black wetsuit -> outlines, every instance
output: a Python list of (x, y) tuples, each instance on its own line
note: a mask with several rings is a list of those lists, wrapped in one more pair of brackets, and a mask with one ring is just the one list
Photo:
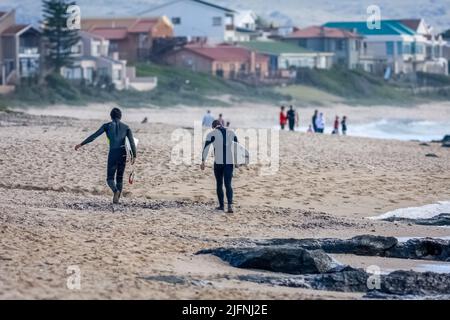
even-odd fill
[(294, 131), (296, 117), (295, 110), (289, 110), (287, 113), (288, 120), (289, 124), (289, 129), (290, 131)]
[(216, 190), (220, 207), (224, 208), (224, 198), (223, 185), (225, 185), (228, 206), (233, 204), (233, 196), (232, 181), (234, 165), (232, 151), (233, 141), (238, 142), (237, 138), (233, 131), (227, 129), (222, 127), (218, 127), (207, 136), (202, 156), (202, 161), (205, 161), (211, 144), (213, 144), (215, 156), (214, 171), (216, 182)]
[(347, 127), (346, 120), (342, 120), (341, 122), (342, 130), (343, 135), (346, 135), (347, 129)]
[(318, 129), (316, 123), (317, 116), (315, 113), (312, 118), (312, 122), (313, 130), (314, 132), (318, 132)]
[(114, 120), (101, 126), (99, 130), (98, 130), (81, 143), (82, 146), (87, 144), (93, 141), (105, 132), (110, 142), (110, 148), (108, 157), (107, 174), (107, 183), (113, 192), (122, 191), (123, 187), (123, 178), (125, 170), (127, 153), (126, 154), (125, 139), (128, 138), (133, 156), (136, 157), (136, 148), (131, 129), (125, 124), (118, 120)]

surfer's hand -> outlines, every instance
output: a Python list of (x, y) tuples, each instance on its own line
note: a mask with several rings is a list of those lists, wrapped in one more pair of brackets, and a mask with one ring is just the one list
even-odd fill
[(79, 144), (75, 146), (75, 151), (78, 151), (82, 146), (83, 145)]
[(203, 161), (200, 166), (201, 170), (204, 171), (205, 169), (205, 164)]

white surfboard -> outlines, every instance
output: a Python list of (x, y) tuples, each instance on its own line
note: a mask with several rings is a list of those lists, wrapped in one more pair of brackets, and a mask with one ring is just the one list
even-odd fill
[(236, 142), (233, 142), (232, 148), (234, 163), (236, 165), (249, 165), (250, 161), (250, 155), (247, 149), (242, 145)]
[[(126, 151), (127, 155), (127, 158), (132, 164), (133, 154), (131, 149), (131, 145), (129, 141), (128, 137), (126, 137), (125, 142)], [(130, 185), (132, 185), (134, 183), (135, 177), (135, 169), (134, 165), (131, 165), (131, 171), (129, 175), (129, 179), (128, 180)], [(136, 148), (137, 148), (139, 141), (138, 139), (133, 137)]]
[[(131, 148), (131, 145), (127, 136), (125, 140), (125, 145), (127, 154), (129, 157), (130, 160), (131, 158), (132, 160), (133, 156)], [(134, 141), (136, 148), (137, 148), (139, 141), (137, 138), (133, 138), (134, 140)]]

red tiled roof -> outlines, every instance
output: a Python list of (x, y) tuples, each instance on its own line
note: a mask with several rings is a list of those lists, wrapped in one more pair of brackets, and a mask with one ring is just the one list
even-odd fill
[(153, 28), (158, 22), (158, 19), (139, 19), (134, 25), (129, 28), (129, 32), (134, 33), (141, 33), (150, 32)]
[(5, 35), (14, 35), (25, 29), (29, 27), (29, 25), (20, 24), (16, 24), (9, 27), (5, 30), (4, 30), (2, 34)]
[(313, 26), (307, 28), (298, 30), (286, 36), (286, 38), (299, 38), (297, 39), (306, 38), (357, 38), (359, 37), (356, 33), (341, 29), (324, 27), (320, 26)]
[(128, 32), (126, 28), (97, 28), (92, 30), (88, 32), (101, 37), (102, 37), (108, 40), (121, 40), (126, 38)]
[[(213, 61), (221, 61), (225, 62), (232, 61), (247, 61), (250, 59), (251, 51), (247, 49), (238, 47), (230, 46), (207, 47), (195, 46), (186, 46), (185, 49), (195, 53)], [(260, 54), (256, 54), (256, 61), (266, 61), (268, 58)]]

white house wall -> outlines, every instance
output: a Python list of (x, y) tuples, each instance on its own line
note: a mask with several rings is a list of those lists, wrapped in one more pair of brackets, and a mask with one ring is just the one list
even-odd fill
[[(173, 18), (181, 18), (181, 24), (174, 24), (174, 32), (175, 36), (186, 37), (207, 37), (210, 42), (215, 43), (223, 42), (226, 39), (225, 30), (227, 22), (226, 12), (222, 10), (211, 7), (187, 0), (182, 0), (147, 11), (146, 14), (150, 14), (154, 16), (167, 16), (171, 22)], [(222, 17), (222, 24), (219, 26), (213, 26), (213, 17)]]

